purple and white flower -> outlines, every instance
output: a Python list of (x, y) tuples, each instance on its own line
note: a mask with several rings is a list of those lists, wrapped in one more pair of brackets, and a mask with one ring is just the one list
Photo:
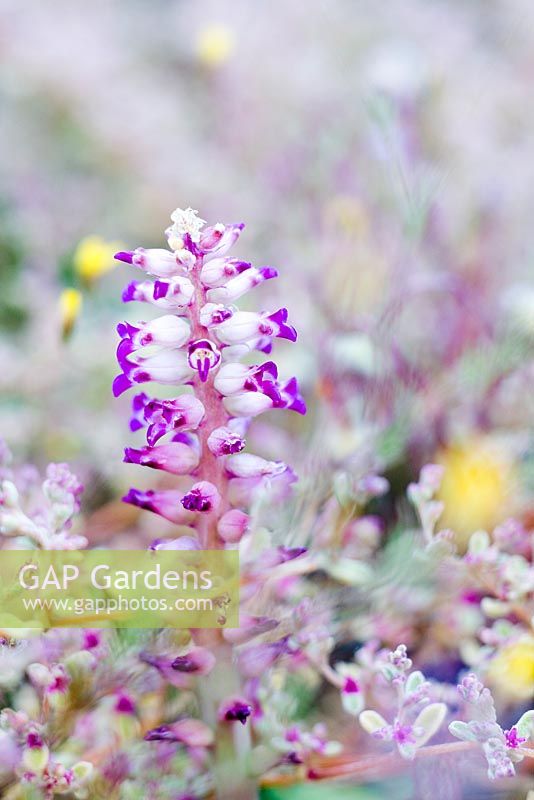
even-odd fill
[(251, 289), (267, 280), (278, 277), (278, 271), (271, 267), (266, 267), (256, 268), (252, 267), (230, 279), (225, 285), (208, 290), (207, 295), (208, 301), (212, 303), (225, 303), (235, 301)]
[(220, 457), (239, 453), (246, 445), (244, 438), (227, 426), (223, 426), (212, 431), (207, 440), (207, 444), (210, 450), (215, 456)]
[(153, 512), (175, 524), (190, 524), (194, 519), (193, 513), (185, 509), (181, 502), (184, 493), (177, 490), (165, 490), (157, 491), (153, 490), (141, 491), (132, 487), (123, 498), (123, 502), (128, 503), (142, 509)]
[(224, 285), (236, 276), (248, 270), (252, 267), (251, 263), (231, 258), (216, 258), (207, 262), (202, 268), (200, 274), (200, 279), (204, 287), (209, 289), (218, 287)]
[(294, 342), (297, 337), (296, 330), (287, 323), (288, 314), (287, 309), (283, 308), (271, 314), (264, 312), (260, 313), (244, 311), (236, 311), (220, 321), (212, 322), (209, 327), (214, 329), (214, 333), (221, 344), (231, 345), (260, 340), (265, 337), (271, 338), (276, 337), (284, 338)]
[(175, 276), (168, 280), (146, 281), (140, 282), (134, 281), (127, 285), (122, 296), (123, 303), (135, 301), (150, 303), (163, 310), (168, 310), (178, 314), (185, 314), (187, 307), (191, 304), (194, 293), (194, 286), (187, 277)]
[[(249, 367), (238, 360), (255, 348), (269, 353), (276, 337), (296, 341), (296, 331), (289, 323), (286, 307), (273, 312), (240, 311), (231, 303), (279, 273), (273, 267), (254, 267), (248, 262), (226, 256), (245, 226), (238, 224), (207, 226), (192, 208), (176, 209), (171, 216), (172, 224), (166, 231), (169, 249), (137, 249), (117, 253), (117, 259), (142, 269), (157, 280), (129, 283), (122, 300), (149, 302), (167, 313), (146, 323), (120, 323), (117, 356), (121, 371), (112, 385), (116, 397), (132, 386), (149, 382), (192, 387), (193, 393), (166, 400), (153, 399), (143, 392), (134, 396), (131, 430), (146, 429), (146, 447), (126, 448), (125, 461), (193, 478), (188, 490), (140, 491), (132, 488), (123, 500), (140, 508), (149, 509), (175, 523), (198, 526), (201, 546), (232, 546), (248, 533), (249, 519), (246, 511), (259, 493), (267, 490), (272, 498), (283, 499), (296, 477), (283, 462), (271, 461), (243, 451), (246, 445), (244, 435), (250, 418), (268, 410), (286, 408), (304, 414), (306, 409), (295, 378), (280, 383), (275, 362)], [(166, 443), (158, 444), (168, 434)]]
[(179, 316), (171, 315), (166, 315), (145, 323), (138, 323), (138, 327), (126, 322), (118, 325), (117, 330), (122, 339), (129, 339), (136, 348), (154, 345), (160, 345), (166, 347), (181, 347), (190, 337), (190, 325)]
[(163, 349), (156, 353), (148, 356), (141, 356), (129, 338), (123, 338), (117, 349), (117, 359), (123, 372), (115, 378), (113, 385), (113, 394), (118, 396), (135, 384), (155, 381), (163, 384), (180, 385), (184, 383), (192, 377), (193, 371), (186, 355), (183, 351), (175, 349)]
[(152, 447), (148, 446), (139, 449), (131, 448), (126, 448), (124, 454), (124, 462), (137, 464), (168, 472), (177, 475), (187, 475), (199, 465), (199, 455), (193, 448), (181, 442), (170, 442), (172, 443)]
[(130, 425), (132, 431), (147, 427), (147, 443), (152, 446), (164, 436), (170, 433), (175, 434), (179, 432), (196, 430), (200, 424), (205, 414), (205, 409), (202, 403), (193, 395), (182, 395), (176, 399), (167, 400), (151, 399), (144, 392), (133, 397), (132, 406), (133, 414)]

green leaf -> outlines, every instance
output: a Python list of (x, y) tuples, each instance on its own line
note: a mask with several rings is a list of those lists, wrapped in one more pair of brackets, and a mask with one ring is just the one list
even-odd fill
[(331, 782), (322, 782), (316, 783), (301, 783), (283, 788), (268, 788), (262, 789), (259, 796), (260, 800), (380, 800), (388, 795), (383, 793), (377, 788), (361, 786), (352, 787), (337, 785)]
[(78, 277), (75, 270), (73, 257), (75, 252), (72, 250), (66, 252), (60, 257), (58, 265), (58, 275), (60, 283), (63, 287), (76, 286), (78, 282)]
[(0, 327), (11, 332), (16, 332), (22, 329), (27, 323), (29, 315), (26, 309), (8, 300), (3, 300), (0, 304)]

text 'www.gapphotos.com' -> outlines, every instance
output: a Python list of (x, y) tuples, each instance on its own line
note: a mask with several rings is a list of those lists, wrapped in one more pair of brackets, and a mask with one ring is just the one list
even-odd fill
[(91, 614), (111, 615), (116, 613), (145, 611), (158, 612), (176, 611), (181, 612), (209, 612), (214, 610), (214, 601), (210, 598), (178, 598), (174, 599), (138, 597), (132, 598), (119, 596), (114, 598), (23, 598), (23, 604), (25, 611), (46, 611), (64, 613), (72, 613), (76, 615)]

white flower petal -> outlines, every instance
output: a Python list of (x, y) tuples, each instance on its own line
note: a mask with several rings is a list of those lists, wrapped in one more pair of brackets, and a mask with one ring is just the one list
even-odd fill
[(425, 744), (438, 730), (444, 721), (447, 711), (447, 706), (443, 703), (432, 703), (424, 708), (417, 717), (413, 726), (418, 746)]
[(364, 710), (359, 717), (359, 722), (361, 726), (367, 733), (372, 734), (381, 729), (388, 726), (388, 724), (384, 718), (377, 712), (373, 710)]

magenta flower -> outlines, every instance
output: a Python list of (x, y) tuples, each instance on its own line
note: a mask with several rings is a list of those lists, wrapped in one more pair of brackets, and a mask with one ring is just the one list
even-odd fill
[(88, 629), (83, 631), (83, 642), (82, 647), (87, 650), (91, 650), (98, 647), (101, 643), (102, 639), (102, 633), (98, 630), (92, 630)]
[(43, 742), (42, 738), (39, 733), (33, 731), (29, 731), (31, 732), (27, 735), (26, 742), (26, 746), (31, 749), (43, 748)]
[(510, 730), (505, 730), (504, 732), (506, 747), (510, 749), (516, 749), (522, 744), (527, 741), (527, 737), (522, 737), (518, 735), (517, 727), (513, 726)]
[(114, 708), (115, 712), (120, 714), (129, 715), (134, 715), (136, 711), (136, 706), (135, 702), (131, 696), (127, 694), (122, 692), (117, 698)]

